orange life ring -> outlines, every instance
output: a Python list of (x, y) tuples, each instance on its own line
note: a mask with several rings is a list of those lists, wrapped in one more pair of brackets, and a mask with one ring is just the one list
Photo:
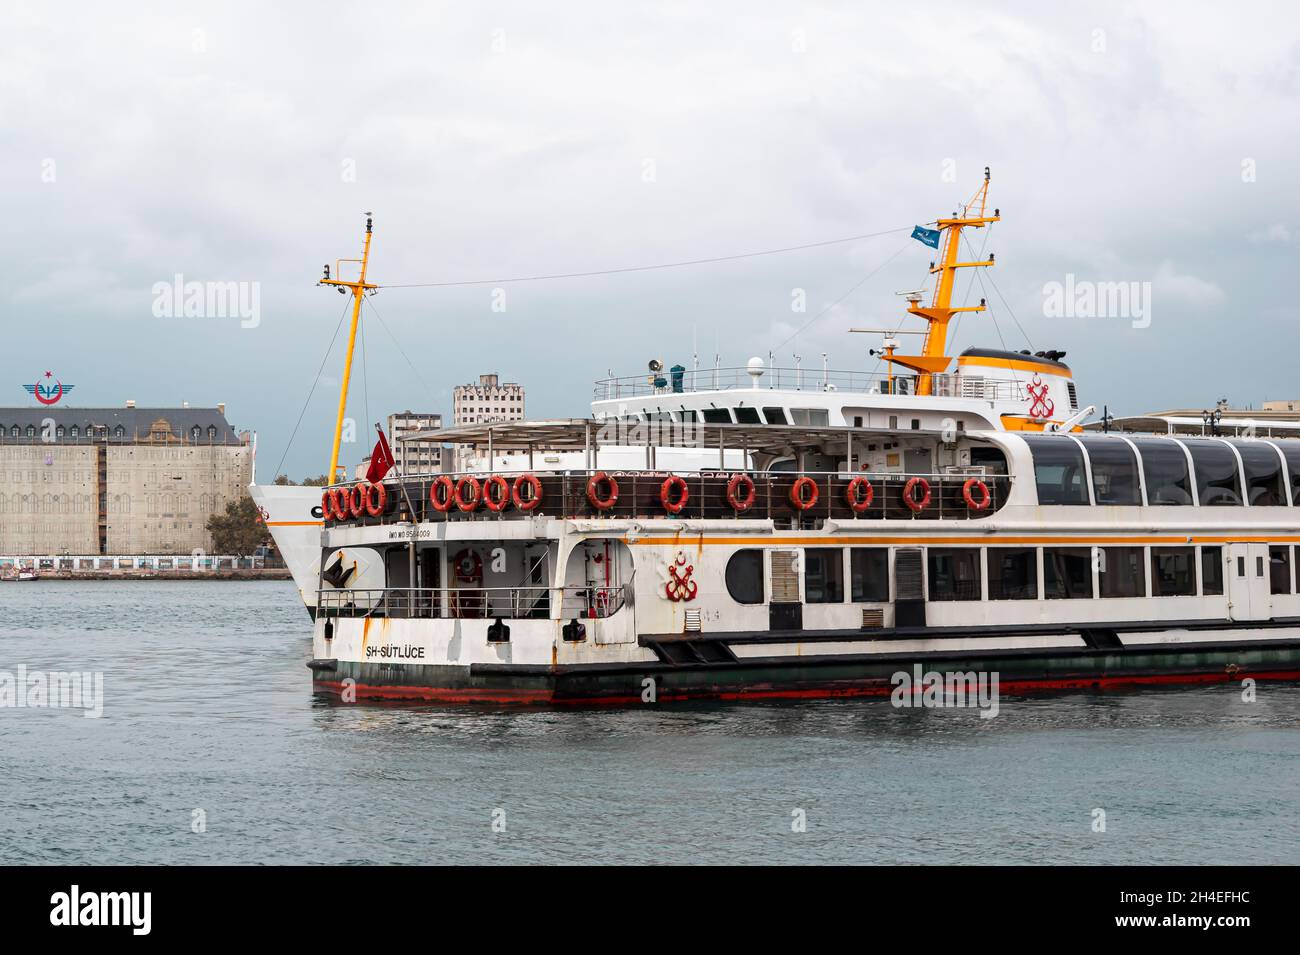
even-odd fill
[[(618, 485), (615, 479), (609, 476), (606, 472), (600, 471), (590, 477), (586, 486), (586, 495), (591, 505), (596, 509), (602, 511), (610, 509), (617, 502), (619, 491)], [(608, 483), (609, 491), (608, 497), (602, 497), (598, 494), (601, 483)]]
[(359, 482), (349, 490), (344, 490), (348, 509), (350, 516), (355, 519), (359, 518), (365, 510), (365, 487), (363, 483)]
[[(726, 486), (726, 498), (732, 509), (738, 513), (746, 511), (752, 507), (756, 499), (756, 490), (754, 482), (747, 474), (734, 474)], [(741, 497), (738, 492), (741, 487), (745, 487), (745, 496)]]
[(874, 489), (869, 480), (861, 476), (855, 476), (848, 484), (845, 491), (846, 502), (851, 510), (855, 513), (861, 513), (869, 509), (874, 499)]
[[(498, 513), (504, 510), (511, 501), (511, 488), (506, 479), (500, 475), (492, 475), (483, 481), (482, 498), (484, 504), (489, 510)], [(493, 488), (497, 491), (496, 496), (493, 495)]]
[(669, 514), (678, 514), (683, 510), (689, 499), (689, 489), (685, 479), (677, 475), (672, 475), (663, 481), (660, 488), (659, 496), (661, 504)]
[[(462, 512), (470, 512), (477, 508), (482, 498), (482, 486), (477, 479), (468, 475), (464, 475), (456, 483), (453, 497), (456, 505)], [(470, 496), (466, 496), (467, 489), (471, 492)]]
[[(792, 484), (789, 494), (790, 501), (795, 510), (806, 511), (818, 504), (819, 490), (817, 483), (811, 478), (807, 476), (801, 476)], [(804, 490), (809, 489), (810, 494), (805, 497)]]
[[(992, 498), (990, 489), (983, 481), (977, 478), (970, 478), (963, 484), (962, 493), (963, 498), (968, 508), (973, 511), (984, 511), (990, 506)], [(978, 502), (972, 492), (976, 490), (981, 494)]]
[(370, 517), (377, 517), (384, 513), (387, 503), (386, 486), (380, 482), (368, 486), (366, 497), (366, 510)]
[(346, 519), (346, 503), (343, 497), (345, 492), (341, 489), (337, 488), (333, 488), (329, 491), (330, 507), (330, 514), (334, 520), (339, 521)]
[[(929, 482), (925, 478), (915, 477), (908, 480), (904, 488), (903, 497), (905, 505), (915, 513), (919, 513), (929, 505), (931, 498), (931, 491)], [(918, 499), (914, 493), (918, 487), (922, 489), (922, 496)]]
[[(525, 512), (533, 510), (540, 505), (543, 494), (543, 488), (540, 479), (530, 473), (519, 475), (514, 481), (512, 493), (512, 501), (517, 509)], [(530, 496), (525, 498), (521, 492), (524, 487), (531, 488)]]
[(440, 513), (447, 513), (454, 504), (455, 486), (450, 476), (442, 475), (435, 479), (430, 485), (429, 498), (431, 506)]
[(328, 489), (322, 492), (321, 505), (323, 520), (327, 521), (332, 519), (333, 513), (333, 509), (331, 501), (331, 493)]

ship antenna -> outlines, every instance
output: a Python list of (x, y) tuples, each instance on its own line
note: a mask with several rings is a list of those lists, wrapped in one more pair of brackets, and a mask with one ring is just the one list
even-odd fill
[[(325, 267), (325, 277), (317, 281), (318, 285), (335, 286), (342, 295), (351, 290), (353, 297), (353, 308), (340, 391), (328, 478), (330, 485), (338, 480), (338, 462), (344, 418), (346, 409), (351, 370), (362, 299), (367, 292), (377, 289), (378, 285), (367, 283), (368, 263), (373, 227), (372, 213), (366, 211), (366, 226), (362, 258), (358, 259), (340, 259), (335, 261), (334, 278), (330, 278), (329, 266)], [(342, 280), (342, 262), (360, 263), (360, 276), (354, 281)]]
[(916, 395), (932, 395), (934, 391), (933, 375), (944, 373), (952, 359), (946, 354), (948, 325), (954, 315), (964, 312), (978, 312), (987, 309), (983, 299), (978, 306), (952, 307), (951, 303), (957, 269), (994, 266), (994, 258), (991, 253), (986, 261), (959, 262), (961, 232), (966, 228), (982, 228), (1000, 220), (1000, 210), (995, 208), (990, 216), (987, 209), (987, 195), (991, 178), (990, 168), (985, 166), (983, 181), (971, 201), (950, 217), (939, 219), (935, 224), (943, 234), (938, 262), (931, 264), (930, 274), (939, 276), (930, 306), (922, 308), (919, 296), (908, 295), (908, 313), (924, 318), (928, 324), (920, 355), (889, 355), (887, 360), (920, 373)]

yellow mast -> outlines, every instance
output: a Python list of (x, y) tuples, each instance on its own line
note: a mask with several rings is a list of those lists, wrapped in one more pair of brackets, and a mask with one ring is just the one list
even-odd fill
[(368, 290), (378, 287), (366, 282), (373, 221), (370, 213), (366, 213), (367, 217), (362, 259), (340, 259), (335, 262), (335, 276), (341, 275), (340, 265), (344, 262), (360, 263), (360, 275), (356, 281), (352, 282), (330, 277), (330, 268), (328, 264), (324, 267), (324, 277), (317, 284), (339, 287), (340, 291), (351, 289), (354, 297), (353, 308), (339, 399), (328, 477), (331, 485), (338, 480), (338, 461), (350, 379), (350, 374), (363, 295)]
[(910, 298), (908, 312), (926, 319), (928, 325), (920, 356), (888, 355), (886, 360), (920, 372), (917, 395), (931, 395), (934, 390), (933, 376), (944, 372), (951, 362), (951, 356), (946, 355), (948, 323), (957, 313), (984, 311), (984, 300), (977, 306), (951, 308), (951, 300), (957, 268), (995, 265), (992, 255), (985, 261), (960, 262), (959, 258), (961, 233), (965, 227), (980, 228), (1000, 220), (999, 210), (995, 209), (993, 215), (987, 215), (987, 194), (991, 177), (989, 168), (985, 166), (983, 183), (970, 202), (952, 217), (939, 219), (936, 224), (944, 236), (938, 265), (931, 263), (930, 274), (939, 274), (931, 305), (921, 308), (919, 296)]

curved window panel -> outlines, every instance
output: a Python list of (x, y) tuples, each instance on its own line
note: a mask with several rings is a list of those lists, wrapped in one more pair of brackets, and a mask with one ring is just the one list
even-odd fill
[(1148, 505), (1189, 505), (1193, 503), (1187, 459), (1183, 449), (1177, 442), (1156, 438), (1133, 438), (1141, 456), (1145, 477)]
[(1288, 441), (1279, 441), (1277, 445), (1282, 451), (1287, 463), (1287, 469), (1289, 476), (1290, 493), (1294, 504), (1300, 505), (1300, 440), (1293, 439)]
[(1281, 459), (1274, 445), (1259, 441), (1237, 441), (1232, 443), (1241, 454), (1248, 502), (1253, 506), (1277, 506), (1287, 504), (1286, 478)]
[(1089, 503), (1086, 485), (1083, 452), (1075, 442), (1064, 436), (1023, 436), (1032, 454), (1039, 505), (1085, 505)]
[(1203, 506), (1228, 506), (1241, 505), (1243, 501), (1238, 464), (1232, 448), (1223, 442), (1207, 439), (1185, 439), (1183, 442), (1191, 453), (1195, 471), (1199, 502)]
[(762, 551), (757, 549), (738, 550), (730, 558), (725, 569), (725, 580), (728, 592), (734, 601), (743, 604), (759, 604), (764, 600), (763, 560)]
[(1123, 505), (1141, 505), (1141, 498), (1137, 460), (1132, 449), (1124, 439), (1093, 436), (1080, 437), (1086, 449), (1091, 467), (1094, 496), (1096, 504)]

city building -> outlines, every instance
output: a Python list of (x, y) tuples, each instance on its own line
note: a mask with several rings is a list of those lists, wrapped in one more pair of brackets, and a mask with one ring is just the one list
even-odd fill
[(419, 442), (409, 445), (398, 440), (404, 434), (425, 430), (440, 429), (443, 425), (442, 415), (438, 413), (417, 413), (408, 411), (388, 415), (388, 435), (396, 466), (402, 475), (434, 473), (442, 471), (442, 450), (439, 445), (428, 442)]
[(131, 401), (121, 408), (0, 408), (0, 554), (58, 555), (181, 554), (213, 550), (206, 526), (208, 518), (244, 495), (251, 478), (253, 450), (247, 433), (237, 434), (226, 420), (224, 404), (211, 408), (137, 408)]
[[(453, 391), (453, 426), (500, 421), (521, 421), (525, 419), (525, 394), (523, 386), (517, 383), (500, 383), (497, 374), (481, 374), (477, 384), (457, 385)], [(469, 461), (487, 450), (476, 446), (458, 446), (454, 452), (454, 470), (465, 470)], [(494, 455), (525, 454), (527, 448), (493, 447)]]

